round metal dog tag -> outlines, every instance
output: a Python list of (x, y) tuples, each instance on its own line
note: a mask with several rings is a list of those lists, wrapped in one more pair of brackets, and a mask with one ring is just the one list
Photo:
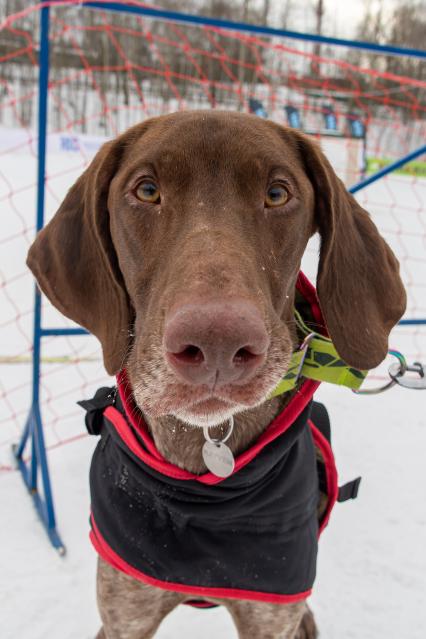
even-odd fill
[(219, 477), (225, 478), (232, 474), (235, 464), (234, 458), (232, 452), (228, 446), (222, 442), (215, 443), (210, 441), (206, 441), (203, 446), (202, 453), (203, 460), (209, 471)]

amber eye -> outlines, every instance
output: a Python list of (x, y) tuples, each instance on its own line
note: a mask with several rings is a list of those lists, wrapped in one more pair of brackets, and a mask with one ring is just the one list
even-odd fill
[(276, 207), (284, 205), (290, 198), (290, 194), (288, 190), (283, 186), (279, 184), (276, 184), (269, 187), (265, 199), (265, 207)]
[(138, 184), (135, 190), (135, 195), (140, 201), (158, 204), (160, 201), (160, 193), (158, 188), (155, 183), (150, 180), (145, 180)]

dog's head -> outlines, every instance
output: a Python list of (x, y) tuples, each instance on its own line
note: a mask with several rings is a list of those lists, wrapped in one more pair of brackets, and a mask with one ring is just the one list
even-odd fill
[(322, 236), (317, 284), (319, 298), (328, 331), (342, 359), (356, 368), (373, 368), (386, 356), (388, 334), (405, 309), (405, 293), (398, 274), (398, 262), (369, 217), (347, 191), (316, 144), (303, 135), (254, 116), (222, 112), (185, 112), (148, 120), (104, 145), (68, 194), (52, 221), (39, 234), (29, 252), (28, 263), (44, 293), (59, 310), (95, 334), (102, 344), (105, 367), (112, 374), (127, 366), (137, 403), (150, 415), (172, 414), (195, 424), (216, 424), (240, 410), (262, 403), (286, 371), (294, 346), (291, 332), (296, 280), (305, 246), (315, 230)]

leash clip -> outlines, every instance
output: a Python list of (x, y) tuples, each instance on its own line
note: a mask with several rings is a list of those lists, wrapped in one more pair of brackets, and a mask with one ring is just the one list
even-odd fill
[[(398, 361), (391, 365), (388, 371), (391, 379), (382, 386), (380, 387), (368, 389), (352, 389), (352, 392), (359, 395), (372, 395), (379, 394), (390, 389), (398, 383), (397, 378), (402, 378), (408, 368), (406, 360), (403, 354), (394, 349), (389, 349), (388, 354), (392, 355), (398, 359)], [(392, 369), (393, 375), (391, 372)]]
[[(406, 388), (418, 390), (426, 389), (426, 382), (425, 367), (419, 362), (414, 362), (412, 366), (405, 365), (403, 368), (398, 361), (389, 367), (389, 374), (393, 381), (399, 385)], [(407, 376), (406, 374), (407, 372), (416, 373), (419, 377)]]
[[(367, 395), (380, 393), (391, 388), (397, 384), (402, 387), (417, 390), (426, 390), (426, 373), (425, 368), (420, 362), (416, 362), (411, 366), (408, 365), (404, 356), (398, 351), (391, 349), (388, 352), (399, 360), (389, 366), (388, 372), (391, 379), (384, 385), (378, 388), (362, 390), (353, 390), (356, 394)], [(412, 373), (416, 373), (419, 377), (407, 376), (407, 372)]]
[(296, 374), (296, 380), (298, 381), (301, 375), (308, 348), (310, 343), (315, 336), (315, 333), (312, 332), (307, 335), (304, 339), (298, 350), (302, 352), (301, 360)]

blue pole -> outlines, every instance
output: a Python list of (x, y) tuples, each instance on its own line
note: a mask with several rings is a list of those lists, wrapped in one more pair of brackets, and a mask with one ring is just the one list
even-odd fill
[(85, 329), (80, 328), (41, 328), (41, 336), (66, 336), (87, 335), (91, 334)]
[[(25, 483), (33, 498), (33, 502), (47, 532), (52, 544), (61, 554), (65, 553), (65, 548), (56, 530), (56, 524), (51, 487), (44, 438), (42, 421), (40, 411), (40, 378), (41, 340), (43, 333), (41, 326), (41, 294), (35, 285), (34, 322), (33, 326), (32, 383), (32, 405), (20, 443), (14, 450), (17, 461)], [(41, 9), (40, 23), (39, 81), (38, 126), (38, 148), (36, 230), (40, 231), (44, 225), (47, 124), (48, 87), (49, 79), (49, 5)], [(31, 460), (29, 470), (22, 457), (26, 442), (30, 437), (31, 443)], [(38, 490), (37, 484), (39, 470), (41, 475), (44, 494), (44, 500)]]
[[(46, 149), (47, 121), (48, 85), (49, 69), (49, 7), (45, 7), (41, 9), (40, 22), (39, 82), (38, 87), (39, 94), (38, 109), (38, 150), (36, 212), (36, 232), (40, 231), (44, 225), (45, 187)], [(38, 405), (39, 401), (41, 345), (41, 295), (37, 286), (35, 286), (33, 333), (32, 376), (32, 406)], [(25, 429), (19, 446), (16, 451), (16, 457), (21, 457), (27, 438), (30, 434), (32, 429), (28, 425)]]
[[(44, 7), (41, 11), (41, 23), (39, 65), (39, 99), (38, 122), (38, 156), (37, 179), (37, 199), (36, 232), (40, 231), (44, 225), (45, 195), (46, 152), (47, 122), (48, 87), (49, 75), (49, 7)], [(40, 360), (41, 354), (41, 295), (37, 286), (35, 286), (34, 338), (33, 349), (33, 405), (38, 404), (39, 398)]]
[[(39, 99), (38, 122), (38, 155), (37, 178), (37, 198), (36, 231), (40, 231), (44, 225), (45, 193), (46, 149), (48, 88), (49, 74), (49, 7), (44, 7), (41, 11), (40, 49), (39, 58)], [(32, 400), (33, 406), (38, 405), (39, 401), (41, 348), (41, 295), (39, 289), (35, 286), (34, 334), (33, 349), (33, 396)]]
[(286, 30), (263, 26), (212, 18), (208, 17), (134, 5), (125, 5), (115, 2), (100, 2), (81, 0), (80, 4), (86, 7), (148, 16), (153, 18), (206, 26), (217, 27), (223, 29), (271, 36), (286, 37), (292, 39), (349, 47), (372, 51), (377, 53), (390, 54), (422, 58), (426, 58), (426, 51), (417, 49), (378, 44), (353, 40), (348, 40)]
[(404, 320), (400, 320), (398, 324), (401, 325), (426, 325), (426, 319), (402, 319)]
[(375, 173), (371, 176), (361, 181), (349, 188), (349, 192), (353, 194), (366, 187), (390, 173), (418, 157), (426, 153), (426, 145), (423, 146), (406, 155)]
[(45, 191), (46, 147), (47, 129), (47, 115), (48, 93), (49, 71), (49, 8), (48, 6), (41, 9), (41, 26), (40, 43), (39, 66), (39, 99), (38, 122), (38, 159), (37, 182), (37, 208), (36, 231), (42, 230), (44, 223)]

